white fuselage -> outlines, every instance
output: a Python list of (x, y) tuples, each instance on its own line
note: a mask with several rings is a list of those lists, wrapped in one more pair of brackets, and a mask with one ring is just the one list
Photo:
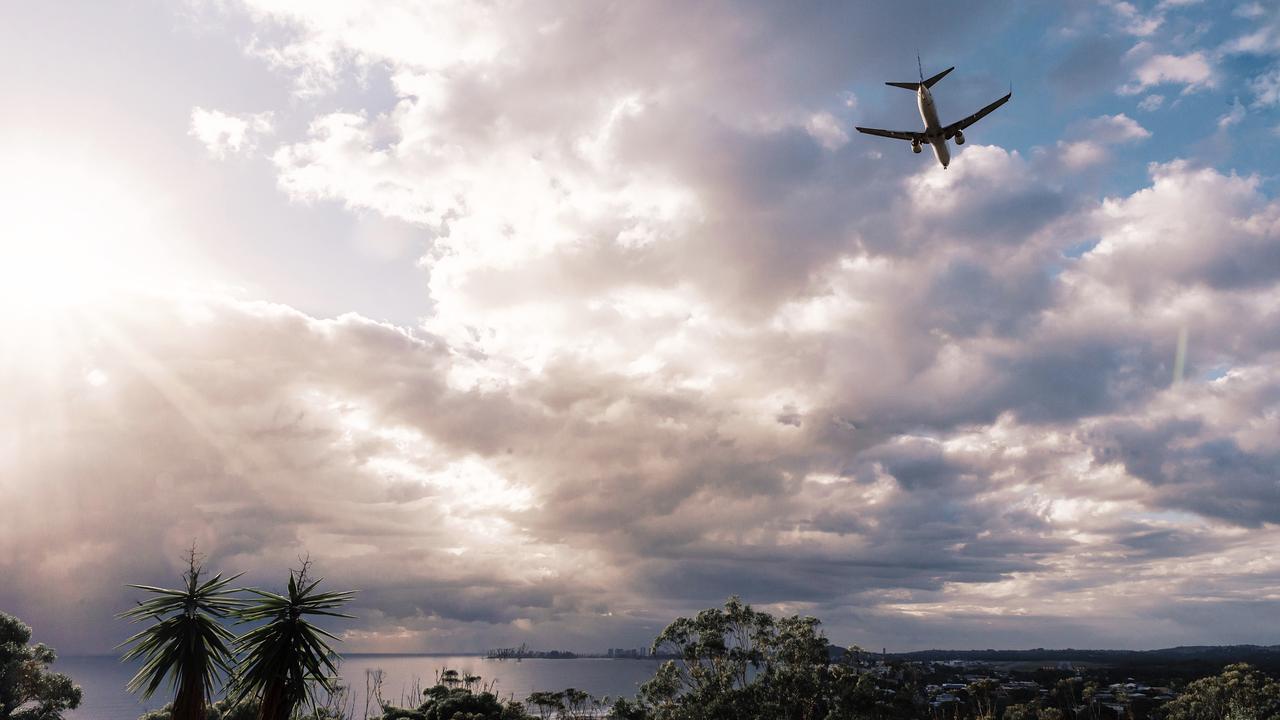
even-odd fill
[(950, 158), (949, 150), (942, 126), (938, 118), (937, 110), (930, 92), (922, 83), (918, 90), (918, 103), (921, 116), (925, 126), (926, 141), (932, 146), (936, 157), (944, 169), (948, 166)]

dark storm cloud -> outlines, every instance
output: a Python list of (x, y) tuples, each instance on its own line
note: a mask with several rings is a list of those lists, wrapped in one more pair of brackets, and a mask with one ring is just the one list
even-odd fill
[(1007, 406), (1014, 408), (1021, 418), (1031, 422), (1058, 421), (1106, 413), (1136, 403), (1166, 383), (1171, 371), (1166, 351), (1136, 344), (1132, 339), (1104, 338), (1077, 338), (1070, 342), (1042, 344), (1026, 356), (1011, 359), (1000, 367), (1009, 382), (1004, 388)]
[(1231, 437), (1201, 437), (1199, 426), (1193, 422), (1171, 421), (1149, 428), (1123, 422), (1117, 427), (1102, 427), (1094, 444), (1094, 455), (1102, 462), (1122, 462), (1129, 473), (1155, 486), (1158, 501), (1170, 508), (1185, 510), (1250, 527), (1280, 522), (1280, 453), (1275, 449), (1250, 452), (1244, 450)]
[(1203, 553), (1210, 550), (1213, 543), (1205, 538), (1193, 534), (1171, 529), (1152, 530), (1144, 529), (1128, 535), (1119, 535), (1116, 539), (1117, 543), (1132, 551), (1132, 556), (1138, 558), (1161, 558), (1178, 557), (1195, 552)]

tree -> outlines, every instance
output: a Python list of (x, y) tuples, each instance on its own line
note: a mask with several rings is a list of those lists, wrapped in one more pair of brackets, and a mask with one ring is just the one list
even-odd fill
[(609, 720), (647, 720), (648, 716), (645, 708), (642, 703), (624, 698), (619, 698), (614, 703), (610, 709), (608, 716)]
[(762, 691), (760, 699), (764, 713), (777, 718), (790, 718), (796, 720), (808, 720), (828, 715), (834, 677), (829, 662), (829, 643), (819, 630), (820, 621), (812, 617), (789, 616), (778, 618), (772, 622), (772, 631), (765, 636), (763, 648), (764, 661), (758, 683)]
[(525, 699), (530, 706), (537, 708), (540, 720), (549, 720), (565, 710), (564, 700), (565, 696), (563, 692), (535, 691)]
[(120, 647), (134, 646), (122, 656), (125, 661), (144, 658), (144, 665), (126, 686), (132, 692), (141, 692), (143, 698), (149, 698), (167, 678), (175, 691), (172, 713), (173, 720), (204, 720), (214, 685), (223, 677), (230, 674), (234, 658), (229, 645), (236, 637), (219, 623), (243, 604), (230, 595), (237, 591), (226, 589), (239, 575), (224, 579), (220, 573), (208, 581), (201, 582), (202, 566), (193, 547), (188, 558), (188, 569), (183, 575), (183, 588), (177, 590), (141, 585), (129, 586), (157, 595), (118, 616), (136, 622), (152, 620), (155, 624), (127, 639)]
[[(817, 619), (797, 616), (777, 618), (767, 613), (759, 612), (732, 596), (723, 607), (700, 611), (696, 616), (677, 618), (655, 640), (653, 649), (673, 652), (680, 660), (663, 663), (654, 677), (640, 688), (640, 704), (651, 710), (654, 720), (705, 720), (760, 717), (781, 720), (808, 720), (826, 717), (833, 707), (833, 673), (829, 665), (828, 640), (819, 632)], [(628, 704), (614, 714), (634, 713), (637, 709)]]
[(355, 617), (335, 611), (350, 600), (354, 592), (317, 592), (321, 579), (311, 581), (307, 576), (309, 562), (304, 562), (301, 571), (290, 571), (286, 595), (250, 588), (257, 601), (237, 610), (236, 615), (243, 622), (268, 621), (238, 638), (237, 648), (244, 656), (235, 683), (234, 694), (239, 699), (254, 696), (261, 701), (261, 720), (287, 720), (299, 704), (305, 700), (316, 706), (315, 688), (333, 693), (337, 669), (333, 658), (337, 655), (325, 639), (338, 640), (336, 636), (310, 623), (307, 616)]
[(58, 720), (64, 710), (76, 709), (82, 698), (81, 689), (66, 675), (49, 671), (47, 667), (57, 659), (53, 649), (41, 644), (29, 645), (32, 629), (16, 617), (0, 611), (0, 720)]
[(1226, 666), (1221, 674), (1197, 680), (1189, 684), (1183, 694), (1165, 706), (1168, 720), (1280, 720), (1280, 683), (1245, 663)]
[[(258, 704), (251, 702), (235, 703), (229, 699), (222, 699), (209, 705), (206, 711), (206, 720), (256, 720), (258, 713)], [(173, 720), (173, 707), (171, 703), (162, 708), (150, 711), (141, 716), (137, 720)]]
[(1056, 682), (1050, 694), (1056, 703), (1056, 707), (1061, 710), (1064, 716), (1075, 717), (1075, 710), (1079, 700), (1078, 683), (1075, 677), (1061, 679)]
[(722, 608), (705, 609), (693, 617), (679, 617), (667, 626), (653, 643), (654, 652), (666, 650), (678, 655), (679, 660), (665, 663), (654, 678), (641, 687), (641, 697), (654, 705), (656, 718), (719, 718), (746, 717), (745, 713), (754, 706), (749, 680), (765, 663), (765, 651), (774, 631), (774, 618), (769, 614), (755, 611), (736, 597), (731, 597)]
[(1007, 707), (1003, 715), (1003, 720), (1038, 720), (1038, 714), (1037, 709), (1034, 703), (1026, 703), (1024, 704), (1014, 704)]
[(987, 678), (970, 683), (967, 687), (968, 693), (974, 705), (975, 716), (979, 718), (994, 718), (997, 698), (1000, 687), (999, 683), (995, 680)]
[[(237, 702), (227, 697), (208, 706), (205, 720), (257, 720), (260, 712), (259, 702), (249, 700)], [(297, 720), (351, 720), (353, 716), (351, 712), (321, 705), (310, 714), (299, 717)], [(147, 712), (138, 718), (138, 720), (172, 720), (172, 705), (167, 705), (160, 709)]]
[(588, 719), (595, 716), (595, 712), (599, 707), (599, 703), (586, 691), (574, 688), (567, 688), (561, 695), (563, 699), (564, 709), (560, 716), (565, 720), (579, 720)]
[(1087, 709), (1088, 717), (1093, 720), (1097, 720), (1100, 715), (1100, 707), (1096, 696), (1102, 691), (1099, 685), (1096, 681), (1090, 680), (1085, 683), (1082, 693), (1082, 700)]
[[(437, 671), (437, 684), (423, 691), (424, 702), (416, 708), (400, 708), (387, 703), (381, 703), (382, 714), (374, 720), (535, 720), (524, 711), (524, 705), (512, 699), (504, 701), (491, 692), (492, 683), (485, 687), (480, 676), (472, 675), (459, 676), (458, 671)], [(460, 676), (462, 681), (447, 685), (443, 681), (447, 678), (453, 678), (456, 682)], [(538, 696), (562, 696), (563, 693), (534, 694)], [(485, 688), (478, 692), (473, 692), (472, 687)]]
[(856, 666), (841, 664), (833, 669), (834, 680), (833, 685), (831, 717), (850, 718), (874, 718), (890, 716), (890, 714), (873, 676), (860, 672)]

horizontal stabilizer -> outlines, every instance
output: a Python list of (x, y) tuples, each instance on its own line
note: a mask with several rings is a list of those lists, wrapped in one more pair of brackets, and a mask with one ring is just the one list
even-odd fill
[(926, 88), (931, 88), (946, 75), (956, 68), (953, 66), (922, 82)]
[(920, 83), (914, 82), (885, 82), (886, 85), (917, 91), (920, 87)]

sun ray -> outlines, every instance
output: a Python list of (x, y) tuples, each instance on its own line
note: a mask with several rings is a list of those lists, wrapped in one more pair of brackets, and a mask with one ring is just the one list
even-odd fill
[(105, 341), (114, 352), (118, 353), (129, 367), (140, 375), (196, 433), (226, 461), (232, 462), (249, 471), (244, 473), (245, 478), (255, 478), (254, 470), (268, 466), (271, 459), (253, 442), (244, 442), (235, 429), (219, 422), (219, 414), (213, 410), (208, 399), (192, 385), (128, 334), (120, 330), (105, 317), (98, 325), (98, 329)]
[(142, 337), (121, 330), (117, 325), (146, 310), (148, 304), (168, 302), (177, 294), (206, 285), (204, 271), (193, 271), (194, 263), (182, 261), (180, 236), (169, 231), (162, 194), (147, 190), (124, 171), (88, 157), (36, 147), (0, 147), (0, 288), (0, 410), (9, 427), (16, 428), (12, 453), (41, 444), (69, 442), (70, 413), (82, 411), (85, 398), (110, 386), (113, 362), (140, 373), (202, 437), (225, 455), (234, 450), (211, 423), (206, 400), (144, 348)]

